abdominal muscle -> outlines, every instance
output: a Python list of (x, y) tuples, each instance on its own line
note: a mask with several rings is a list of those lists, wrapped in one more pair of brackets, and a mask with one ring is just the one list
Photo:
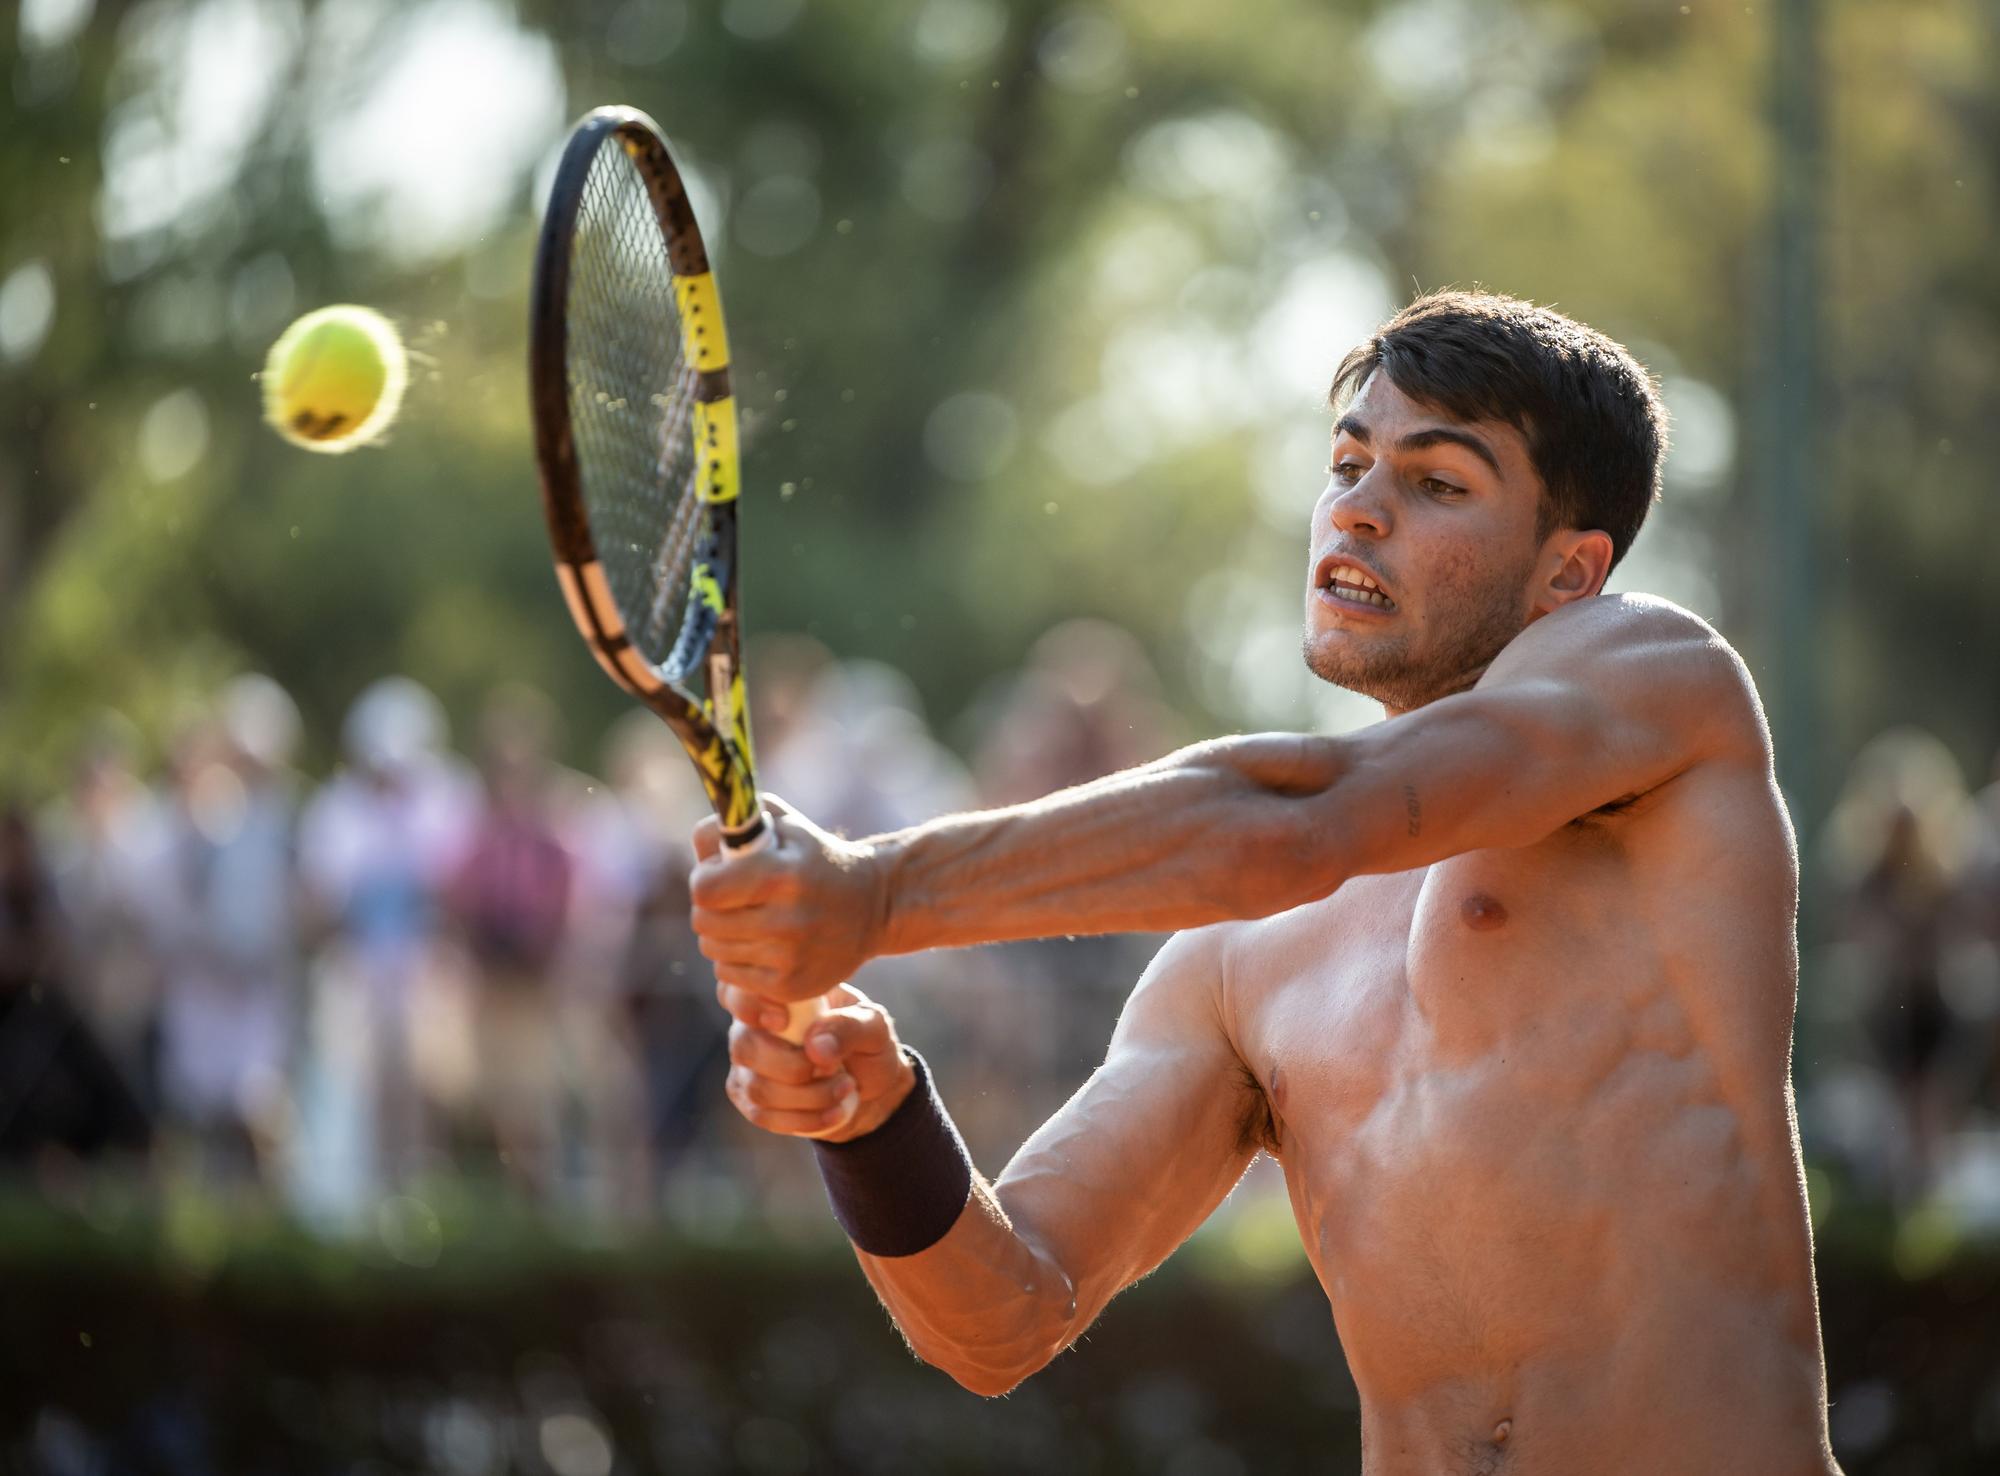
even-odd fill
[(1473, 853), (1418, 873), (1356, 879), (1327, 901), (1258, 926), (1232, 951), (1230, 1001), (1240, 1050), (1265, 1087), (1298, 1224), (1327, 1293), (1363, 1404), (1365, 1468), (1370, 1472), (1825, 1472), (1824, 1385), (1806, 1220), (1789, 1109), (1785, 1037), (1748, 1051), (1705, 1046), (1720, 1021), (1674, 977), (1680, 943), (1661, 948), (1629, 906), (1630, 867), (1621, 853), (1595, 855), (1552, 842), (1553, 855)]

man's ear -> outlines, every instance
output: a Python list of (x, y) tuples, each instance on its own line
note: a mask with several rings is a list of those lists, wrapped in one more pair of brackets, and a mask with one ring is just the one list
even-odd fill
[(1610, 572), (1614, 551), (1609, 535), (1601, 530), (1559, 530), (1548, 538), (1537, 564), (1530, 619), (1537, 618), (1573, 601), (1598, 594)]

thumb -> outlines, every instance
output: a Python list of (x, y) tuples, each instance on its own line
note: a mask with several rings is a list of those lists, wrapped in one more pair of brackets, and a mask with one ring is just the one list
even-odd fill
[[(690, 872), (688, 880), (691, 899), (696, 906), (717, 911), (754, 906), (768, 895), (774, 873), (775, 860), (766, 850), (724, 859), (720, 850), (720, 827), (717, 823), (709, 851)], [(701, 837), (697, 830), (697, 845)]]
[(697, 860), (709, 860), (720, 853), (722, 830), (719, 819), (712, 814), (697, 821), (692, 834), (692, 842)]
[(767, 792), (761, 792), (759, 798), (770, 818), (776, 846), (781, 849), (803, 839), (811, 843), (823, 843), (833, 838), (809, 817), (781, 797)]
[(881, 1056), (888, 1049), (891, 1038), (888, 1018), (878, 1007), (850, 1006), (830, 1010), (809, 1026), (802, 1048), (816, 1066), (833, 1067), (853, 1063), (852, 1058)]

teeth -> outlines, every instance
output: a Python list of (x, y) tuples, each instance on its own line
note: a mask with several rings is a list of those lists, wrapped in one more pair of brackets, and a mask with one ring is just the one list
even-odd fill
[(1333, 576), (1334, 581), (1360, 587), (1364, 590), (1380, 592), (1380, 586), (1364, 572), (1350, 566), (1342, 566), (1335, 569)]
[(1385, 608), (1393, 608), (1390, 600), (1378, 591), (1362, 589), (1358, 586), (1337, 580), (1331, 586), (1337, 598), (1347, 602), (1366, 603)]

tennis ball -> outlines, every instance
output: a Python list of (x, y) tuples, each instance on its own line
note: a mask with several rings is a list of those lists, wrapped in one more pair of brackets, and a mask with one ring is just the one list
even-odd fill
[(266, 420), (287, 440), (306, 449), (326, 453), (343, 453), (374, 440), (394, 420), (407, 382), (406, 352), (391, 322), (365, 306), (345, 304), (320, 308), (297, 319), (272, 346), (261, 375)]

